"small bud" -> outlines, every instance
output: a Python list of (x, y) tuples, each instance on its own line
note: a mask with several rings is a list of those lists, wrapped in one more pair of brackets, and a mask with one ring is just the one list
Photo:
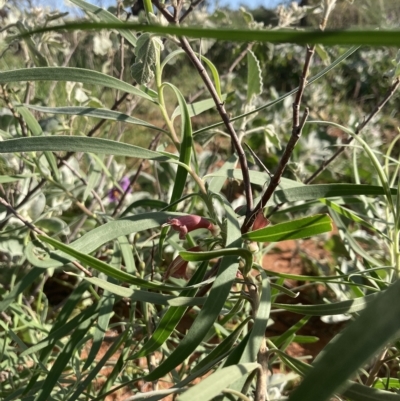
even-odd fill
[(253, 254), (257, 253), (258, 251), (259, 253), (259, 247), (257, 242), (251, 241), (253, 242), (249, 242), (247, 245), (248, 250)]

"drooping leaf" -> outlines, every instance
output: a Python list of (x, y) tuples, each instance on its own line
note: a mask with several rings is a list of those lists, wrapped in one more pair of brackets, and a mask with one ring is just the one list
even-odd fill
[[(89, 12), (95, 19), (105, 23), (113, 23), (122, 24), (122, 22), (114, 15), (108, 11), (93, 4), (91, 4), (82, 0), (69, 0), (78, 6), (83, 10)], [(119, 28), (117, 28), (118, 32), (133, 46), (136, 46), (137, 39), (130, 29), (126, 29), (122, 26)]]
[[(121, 236), (156, 228), (167, 222), (169, 218), (185, 216), (181, 213), (171, 212), (150, 212), (124, 218), (119, 220), (111, 221), (90, 231), (69, 245), (70, 248), (79, 252), (91, 253), (107, 242), (117, 239)], [(31, 242), (27, 245), (25, 253), (29, 262), (36, 266), (43, 268), (47, 268), (60, 267), (76, 259), (61, 252), (50, 252), (47, 258), (41, 258), (36, 255), (34, 251), (35, 244)]]
[(102, 87), (108, 87), (132, 94), (154, 102), (154, 99), (143, 91), (125, 82), (111, 76), (92, 70), (68, 67), (41, 67), (39, 68), (26, 68), (0, 72), (0, 83), (32, 81), (64, 81), (80, 82), (85, 84), (98, 85)]
[(165, 132), (164, 130), (143, 120), (133, 117), (127, 115), (113, 110), (99, 108), (89, 107), (81, 107), (77, 106), (71, 107), (46, 107), (34, 105), (23, 105), (26, 107), (38, 111), (45, 113), (60, 114), (83, 116), (123, 122), (127, 123), (146, 127), (163, 132)]
[(157, 152), (153, 151), (133, 145), (100, 138), (69, 136), (44, 136), (42, 137), (26, 137), (6, 140), (1, 142), (0, 153), (33, 152), (31, 151), (61, 151), (84, 152), (103, 154), (110, 154), (120, 156), (134, 157), (144, 159), (151, 159), (155, 160), (166, 161), (166, 157)]
[[(96, 277), (84, 277), (85, 280), (111, 293), (122, 297), (129, 298), (133, 301), (145, 302), (157, 305), (161, 305), (179, 307), (185, 307), (205, 304), (205, 298), (199, 297), (201, 298), (189, 297), (179, 297), (161, 294), (154, 292), (132, 289), (106, 281)], [(159, 286), (155, 286), (150, 284), (150, 286), (145, 285), (145, 287), (155, 289), (158, 287), (160, 289), (165, 289), (169, 287), (165, 286), (163, 287)], [(135, 284), (140, 285), (139, 281)]]
[[(64, 253), (81, 262), (108, 276), (120, 281), (144, 288), (171, 291), (182, 288), (159, 284), (134, 276), (120, 269), (118, 269), (94, 257), (78, 251), (69, 246), (62, 243), (52, 238), (41, 235), (37, 236), (40, 240), (53, 246)], [(96, 277), (87, 277), (86, 279), (99, 285), (101, 284), (107, 290), (121, 296), (133, 297), (134, 293), (129, 289), (106, 282)], [(163, 296), (156, 298), (161, 294), (146, 292), (142, 295), (139, 291), (138, 297), (143, 297), (150, 296), (149, 302), (169, 304), (167, 300)], [(191, 300), (183, 300), (183, 302), (178, 301), (172, 304), (179, 306), (192, 302)], [(151, 298), (153, 294), (155, 298)], [(194, 304), (198, 304), (196, 300)]]

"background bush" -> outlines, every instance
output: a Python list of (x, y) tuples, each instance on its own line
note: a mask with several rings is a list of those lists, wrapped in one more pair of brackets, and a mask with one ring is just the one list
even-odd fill
[[(357, 31), (332, 33), (337, 46), (324, 45), (323, 26), (314, 31), (310, 46), (302, 45), (303, 29), (317, 29), (323, 15), (328, 19), (328, 28), (388, 28), (392, 39), (400, 36), (395, 28), (398, 2), (338, 2), (327, 0), (281, 6), (274, 10), (210, 10), (199, 5), (186, 15), (189, 4), (179, 2), (164, 7), (146, 2), (140, 16), (131, 16), (131, 4), (119, 3), (107, 11), (80, 0), (73, 0), (86, 14), (81, 18), (45, 8), (22, 7), (12, 1), (2, 7), (0, 145), (0, 257), (0, 393), (3, 400), (148, 399), (176, 397), (180, 400), (237, 399), (326, 400), (333, 396), (353, 400), (399, 400), (398, 364), (399, 288), (400, 251), (398, 118), (399, 54), (377, 30), (362, 31), (363, 46), (350, 48), (342, 43), (357, 43)], [(301, 276), (271, 270), (262, 260), (280, 240), (313, 238), (330, 257), (329, 264), (307, 258)], [(290, 344), (316, 342), (318, 336), (299, 335), (299, 330), (315, 316), (326, 322), (348, 321), (343, 332), (332, 340), (311, 365), (287, 352)], [(273, 339), (264, 333), (282, 311), (295, 312), (299, 320)], [(174, 35), (174, 14), (182, 26), (197, 28), (183, 38)], [(248, 42), (219, 40), (225, 28), (234, 40), (244, 29)], [(279, 43), (278, 35), (288, 29), (291, 37)], [(220, 28), (209, 39), (203, 29)], [(166, 26), (162, 33), (150, 34), (159, 24)], [(305, 95), (295, 98), (298, 85)], [(299, 117), (293, 110), (292, 103), (299, 105)], [(262, 40), (252, 40), (261, 30)], [(292, 289), (289, 279), (300, 283)]]

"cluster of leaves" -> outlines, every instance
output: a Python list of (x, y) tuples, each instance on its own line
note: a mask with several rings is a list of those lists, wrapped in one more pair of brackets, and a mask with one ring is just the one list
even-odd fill
[[(0, 205), (1, 209), (0, 394), (6, 400), (52, 400), (101, 399), (129, 385), (136, 394), (133, 399), (159, 399), (179, 393), (179, 400), (208, 400), (216, 397), (264, 400), (269, 396), (283, 399), (293, 385), (289, 400), (327, 399), (336, 392), (351, 400), (398, 400), (399, 381), (393, 374), (382, 380), (378, 371), (385, 366), (397, 372), (399, 316), (400, 220), (398, 141), (393, 103), (383, 108), (399, 87), (398, 58), (392, 48), (326, 47), (322, 43), (389, 43), (394, 39), (365, 32), (322, 34), (281, 30), (299, 22), (307, 10), (292, 6), (278, 9), (278, 27), (266, 27), (246, 11), (209, 15), (205, 9), (190, 11), (181, 0), (166, 7), (154, 0), (156, 14), (149, 0), (144, 2), (145, 11), (129, 25), (123, 22), (128, 12), (119, 2), (114, 14), (81, 0), (70, 0), (88, 15), (77, 25), (61, 14), (39, 9), (21, 11), (11, 6), (7, 9), (1, 45), (1, 147)], [(263, 269), (263, 256), (279, 241), (323, 235), (331, 230), (333, 220), (346, 253), (329, 270), (314, 276), (284, 274)], [(296, 334), (312, 316), (353, 320), (342, 334), (331, 342), (311, 366), (285, 352), (291, 343), (316, 339)], [(296, 299), (297, 293), (286, 285), (288, 279), (326, 287), (327, 297), (314, 306), (280, 302), (283, 295)], [(265, 338), (265, 331), (274, 314), (284, 310), (304, 316), (279, 337)], [(310, 108), (312, 120), (295, 123), (292, 94), (304, 91), (304, 102)], [(332, 156), (333, 165), (314, 186), (309, 178)], [(306, 41), (322, 42), (306, 52), (310, 62), (314, 49), (319, 58), (308, 68), (303, 68)], [(336, 1), (326, 0), (311, 11), (327, 18)], [(245, 37), (250, 43), (220, 43), (218, 39)], [(142, 394), (138, 382), (152, 382), (151, 393)], [(50, 285), (67, 292), (51, 298)], [(277, 188), (267, 200), (265, 195), (278, 176)], [(176, 22), (193, 28), (180, 35)], [(335, 159), (337, 148), (345, 150), (346, 159)], [(299, 144), (291, 149), (293, 138), (302, 134)], [(260, 199), (260, 210), (250, 204), (253, 198)], [(168, 389), (157, 388), (163, 379), (169, 381)], [(281, 374), (269, 374), (275, 366), (281, 366)], [(245, 157), (242, 142), (251, 146)], [(233, 183), (245, 182), (235, 193)], [(193, 380), (209, 376), (193, 386)], [(290, 161), (283, 162), (288, 148)], [(112, 365), (105, 377), (101, 371)], [(186, 332), (182, 322), (190, 321)]]

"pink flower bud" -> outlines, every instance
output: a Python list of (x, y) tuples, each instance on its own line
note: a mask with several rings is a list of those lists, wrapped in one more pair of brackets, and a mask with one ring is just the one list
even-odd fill
[(217, 228), (208, 220), (200, 216), (196, 215), (189, 215), (175, 218), (171, 218), (162, 226), (171, 226), (174, 230), (179, 232), (179, 238), (183, 240), (186, 236), (187, 233), (197, 229), (204, 228), (209, 230), (214, 236), (217, 232)]
[(262, 208), (257, 214), (252, 227), (252, 231), (260, 229), (265, 227), (269, 225), (270, 223), (270, 221), (264, 216)]

